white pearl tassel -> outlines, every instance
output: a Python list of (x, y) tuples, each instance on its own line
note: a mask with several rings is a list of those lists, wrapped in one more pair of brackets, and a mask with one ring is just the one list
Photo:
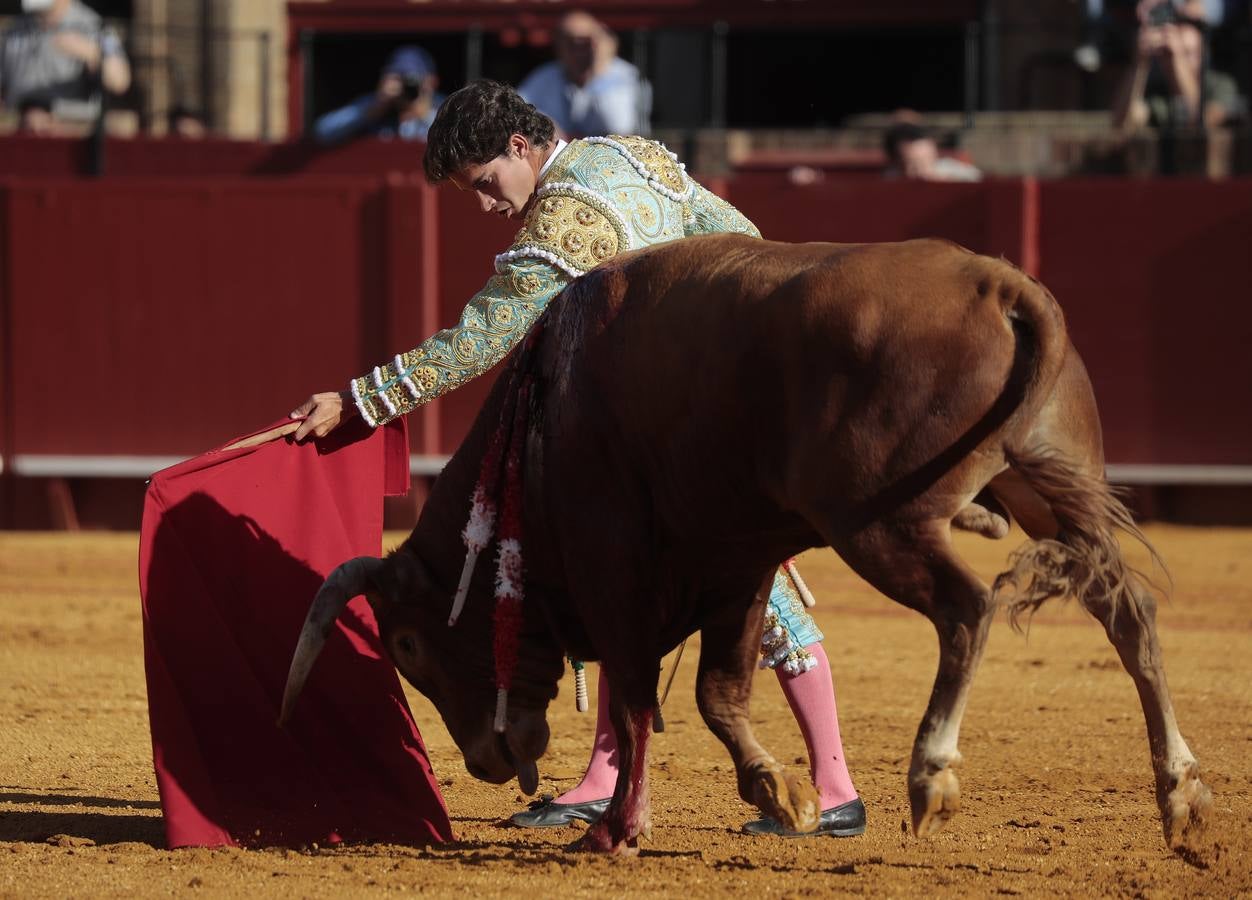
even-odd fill
[(806, 608), (814, 608), (816, 604), (815, 598), (793, 562), (789, 561), (784, 565), (787, 573), (793, 581), (802, 601)]
[(576, 708), (579, 713), (586, 713), (589, 709), (589, 702), (587, 685), (585, 672), (585, 668), (581, 667), (575, 670), (575, 690)]

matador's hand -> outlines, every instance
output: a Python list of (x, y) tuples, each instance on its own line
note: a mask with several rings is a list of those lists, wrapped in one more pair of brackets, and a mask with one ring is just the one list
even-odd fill
[(316, 393), (289, 414), (291, 418), (306, 417), (295, 433), (295, 441), (303, 441), (310, 433), (319, 438), (324, 437), (336, 428), (344, 419), (356, 414), (356, 407), (348, 391)]

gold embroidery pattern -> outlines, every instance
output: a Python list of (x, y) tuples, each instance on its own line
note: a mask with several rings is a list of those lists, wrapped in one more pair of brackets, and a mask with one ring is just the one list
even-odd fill
[(438, 371), (429, 365), (423, 365), (416, 368), (409, 376), (412, 381), (414, 381), (424, 394), (432, 390), (438, 382)]
[(618, 213), (602, 198), (587, 189), (571, 185), (558, 184), (543, 188), (544, 195), (532, 209), (523, 228), (518, 232), (511, 249), (497, 258), (497, 270), (501, 263), (529, 257), (549, 260), (576, 277), (631, 246), (631, 239)]
[(786, 599), (792, 613), (798, 615), (808, 615), (807, 610), (792, 579), (787, 575), (778, 579), (777, 583)]
[[(362, 412), (371, 423), (380, 424), (407, 412), (486, 372), (506, 355), (524, 335), (544, 307), (571, 279), (556, 267), (533, 260), (520, 260), (508, 266), (506, 272), (493, 276), (467, 306), (457, 327), (438, 332), (415, 349), (400, 355), (401, 370), (398, 374), (394, 365), (380, 366), (381, 389), (376, 383), (372, 373), (354, 380), (352, 387)], [(525, 284), (530, 292), (523, 298), (514, 290), (517, 284)]]
[(520, 294), (526, 296), (532, 296), (542, 290), (543, 286), (542, 280), (533, 274), (529, 273), (521, 274), (514, 272), (512, 276), (512, 281), (514, 289)]
[(754, 224), (734, 206), (697, 183), (688, 202), (687, 234), (728, 233), (739, 233), (760, 238), (761, 234)]
[[(663, 146), (639, 137), (621, 137), (573, 141), (542, 180), (534, 205), (510, 249), (496, 258), (496, 274), (468, 303), (457, 326), (434, 334), (415, 349), (399, 355), (399, 372), (393, 364), (379, 367), (377, 382), (372, 372), (352, 382), (353, 393), (364, 416), (377, 425), (409, 411), (486, 372), (515, 346), (545, 306), (571, 279), (626, 250), (690, 234), (731, 231), (760, 236), (754, 226), (738, 210), (691, 180)], [(651, 201), (640, 207), (645, 193)]]
[(807, 612), (797, 589), (789, 574), (780, 568), (775, 574), (765, 615), (765, 621), (760, 647), (764, 666), (779, 668), (792, 675), (803, 674), (816, 666), (816, 658), (805, 649), (810, 643), (822, 640), (822, 634)]
[(616, 141), (626, 147), (632, 156), (644, 165), (650, 174), (666, 187), (680, 195), (688, 190), (690, 180), (680, 165), (660, 143), (637, 136), (609, 135), (610, 139)]

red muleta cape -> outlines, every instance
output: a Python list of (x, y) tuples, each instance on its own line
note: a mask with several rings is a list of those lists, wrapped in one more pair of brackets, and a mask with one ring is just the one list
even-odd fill
[(298, 444), (286, 437), (246, 449), (212, 451), (153, 475), (146, 495), (139, 556), (147, 684), (155, 768), (169, 847), (234, 845), (291, 846), (348, 841), (424, 844), (452, 839), (451, 826), (422, 741), (393, 668), (383, 654), (373, 613), (362, 596), (352, 601), (329, 638), (286, 730), (275, 726), (289, 664), (310, 603), (328, 573), (350, 557), (379, 554), (382, 538), (382, 495), (404, 493), (408, 487), (408, 446), (403, 420), (372, 431), (355, 419), (321, 441)]

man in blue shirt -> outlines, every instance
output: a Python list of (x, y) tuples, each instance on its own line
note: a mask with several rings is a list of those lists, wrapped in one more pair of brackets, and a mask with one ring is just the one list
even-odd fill
[(398, 47), (392, 54), (382, 72), (376, 92), (358, 97), (347, 105), (325, 114), (317, 120), (313, 128), (313, 136), (319, 143), (336, 144), (366, 135), (385, 138), (398, 138), (406, 140), (425, 140), (427, 132), (444, 97), (437, 92), (438, 78), (433, 59), (427, 51), (415, 45)]

